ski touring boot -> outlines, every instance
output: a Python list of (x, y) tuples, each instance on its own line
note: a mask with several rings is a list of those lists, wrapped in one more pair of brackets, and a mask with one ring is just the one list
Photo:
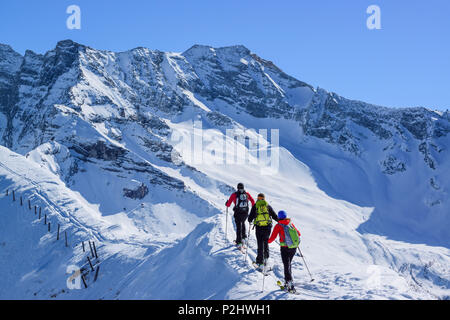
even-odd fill
[(283, 285), (282, 282), (278, 280), (277, 283), (277, 285), (281, 288), (279, 289), (289, 293), (294, 294), (296, 294), (297, 293), (295, 288), (294, 287), (293, 281), (285, 282)]

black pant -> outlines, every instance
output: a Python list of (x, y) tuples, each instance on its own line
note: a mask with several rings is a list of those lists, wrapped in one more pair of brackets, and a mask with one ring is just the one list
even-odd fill
[(292, 280), (291, 264), (294, 256), (295, 256), (297, 248), (290, 248), (281, 246), (280, 248), (282, 260), (284, 267), (284, 271), (285, 281), (287, 282)]
[(265, 260), (269, 258), (269, 252), (268, 239), (269, 239), (272, 228), (270, 224), (269, 226), (265, 226), (261, 227), (256, 225), (256, 229), (257, 247), (258, 245), (256, 262), (258, 264), (263, 264)]
[(248, 213), (246, 212), (236, 212), (234, 215), (235, 222), (236, 226), (236, 243), (241, 243), (243, 238), (244, 240), (247, 236), (245, 223), (248, 217)]

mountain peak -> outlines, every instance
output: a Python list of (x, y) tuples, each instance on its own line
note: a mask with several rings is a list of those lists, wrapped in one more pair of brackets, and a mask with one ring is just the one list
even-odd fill
[(233, 45), (231, 46), (226, 46), (217, 48), (217, 50), (231, 50), (235, 51), (246, 52), (250, 53), (250, 50), (246, 47), (243, 45)]
[(58, 51), (68, 51), (72, 52), (76, 51), (81, 47), (83, 47), (84, 46), (72, 40), (68, 39), (67, 40), (63, 40), (58, 42), (55, 48)]
[(6, 54), (21, 55), (15, 51), (10, 45), (0, 43), (0, 55)]
[(201, 55), (201, 56), (213, 54), (218, 51), (220, 52), (224, 52), (237, 53), (241, 55), (246, 55), (250, 54), (250, 50), (243, 45), (237, 45), (227, 46), (215, 48), (211, 46), (207, 45), (205, 45), (195, 44), (183, 53), (183, 55)]
[(196, 45), (194, 45), (182, 53), (182, 55), (204, 55), (209, 54), (215, 51), (213, 47), (212, 46), (195, 44)]
[(57, 47), (62, 47), (75, 46), (79, 46), (80, 44), (70, 39), (64, 39), (66, 40), (61, 40), (57, 42)]
[(23, 59), (22, 55), (13, 50), (11, 46), (4, 44), (0, 44), (0, 73), (3, 72), (10, 73), (14, 73), (18, 71)]
[(272, 62), (273, 61), (266, 60), (262, 58), (256, 54), (252, 53), (251, 56), (257, 61), (266, 67), (271, 68), (278, 71), (278, 72), (282, 73), (283, 71)]

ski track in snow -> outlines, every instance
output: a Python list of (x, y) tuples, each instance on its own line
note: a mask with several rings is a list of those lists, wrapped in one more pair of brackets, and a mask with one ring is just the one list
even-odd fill
[[(46, 197), (39, 186), (39, 184), (32, 180), (28, 178), (24, 175), (20, 174), (0, 163), (1, 168), (2, 167), (11, 173), (24, 180), (33, 186), (33, 190), (31, 188), (32, 195), (36, 196), (40, 201), (44, 202), (44, 206), (54, 211), (64, 218), (69, 218), (71, 224), (72, 224), (76, 227), (83, 229), (88, 230), (88, 233), (95, 237), (96, 240), (105, 240), (94, 228), (84, 224), (79, 221), (75, 216), (64, 211), (59, 208), (62, 206), (56, 205), (53, 201)], [(74, 200), (68, 200), (68, 203), (72, 202)], [(34, 188), (37, 192), (32, 193)], [(64, 203), (61, 204), (64, 206)]]

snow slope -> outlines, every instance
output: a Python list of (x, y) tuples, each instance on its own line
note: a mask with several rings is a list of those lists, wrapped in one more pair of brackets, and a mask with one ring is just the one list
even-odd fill
[[(271, 264), (275, 264), (274, 274), (265, 279), (265, 291), (261, 293), (262, 283), (260, 273), (253, 271), (249, 261), (255, 258), (256, 243), (252, 237), (248, 260), (232, 246), (233, 232), (230, 228), (225, 242), (224, 237), (225, 214), (220, 213), (197, 225), (193, 231), (176, 229), (178, 236), (187, 231), (187, 236), (178, 241), (161, 242), (161, 234), (154, 238), (145, 230), (139, 230), (122, 215), (104, 216), (93, 206), (65, 186), (56, 176), (29, 160), (2, 147), (0, 166), (2, 222), (1, 237), (3, 261), (12, 261), (2, 265), (3, 278), (0, 287), (15, 289), (3, 291), (2, 298), (45, 298), (192, 299), (267, 299), (304, 298), (308, 299), (445, 298), (448, 293), (448, 271), (449, 253), (447, 249), (389, 241), (379, 236), (369, 235), (363, 236), (355, 229), (370, 215), (371, 209), (358, 207), (341, 200), (330, 199), (313, 183), (307, 167), (293, 158), (287, 151), (283, 150), (280, 176), (275, 180), (268, 175), (262, 185), (270, 181), (273, 187), (262, 188), (255, 184), (248, 184), (247, 188), (253, 194), (264, 191), (273, 207), (287, 210), (300, 227), (303, 236), (302, 249), (316, 281), (312, 283), (297, 256), (293, 270), (301, 296), (289, 296), (276, 290), (275, 281), (283, 276), (277, 245), (271, 247)], [(66, 269), (69, 262), (81, 266), (86, 254), (82, 254), (79, 241), (95, 239), (99, 248), (101, 271), (98, 281), (83, 290), (66, 290), (65, 283), (68, 277)], [(57, 220), (70, 235), (70, 248), (64, 248), (61, 242), (55, 241), (55, 232), (49, 233), (28, 208), (11, 203), (11, 195), (5, 196), (5, 188), (32, 199), (33, 204), (44, 207), (53, 225)], [(252, 177), (257, 169), (248, 167), (231, 175), (205, 167), (204, 172), (231, 181), (239, 177)], [(161, 220), (177, 221), (177, 211), (172, 206)], [(132, 220), (136, 226), (145, 227), (145, 223), (133, 216)], [(141, 218), (149, 218), (149, 210), (143, 209)], [(150, 227), (159, 221), (151, 221)], [(175, 230), (167, 230), (167, 236)], [(13, 252), (21, 252), (20, 257)], [(157, 229), (164, 233), (164, 228)]]
[[(0, 253), (3, 263), (0, 270), (7, 276), (0, 280), (0, 298), (75, 299), (376, 299), (445, 299), (449, 297), (449, 187), (449, 115), (422, 108), (390, 109), (349, 100), (295, 79), (242, 46), (219, 48), (196, 45), (182, 53), (169, 53), (141, 48), (119, 53), (97, 50), (66, 40), (42, 56), (29, 51), (22, 57), (8, 46), (0, 45), (0, 220)], [(263, 293), (261, 275), (250, 268), (250, 261), (255, 258), (256, 243), (253, 234), (247, 261), (231, 244), (233, 237), (232, 218), (228, 215), (228, 232), (225, 236), (226, 217), (223, 204), (238, 182), (244, 182), (252, 196), (263, 191), (274, 209), (287, 211), (302, 232), (302, 250), (316, 281), (311, 283), (300, 258), (294, 260), (294, 275), (300, 295), (289, 296), (276, 290), (275, 282), (283, 275), (277, 245), (271, 247), (271, 264), (275, 265), (274, 272), (266, 279)], [(71, 264), (90, 269), (80, 243), (89, 240), (97, 242), (100, 257), (93, 262), (101, 268), (96, 283), (91, 272), (86, 273), (88, 289), (68, 290), (66, 268)], [(36, 215), (10, 198), (12, 190), (43, 209), (51, 221), (50, 233)], [(55, 225), (69, 232), (69, 248), (55, 240)], [(271, 155), (280, 155), (270, 162), (259, 161), (266, 150)], [(228, 128), (237, 130), (237, 145), (227, 133)], [(279, 130), (279, 147), (274, 142), (271, 129)], [(268, 129), (268, 137), (263, 136), (261, 129)]]

